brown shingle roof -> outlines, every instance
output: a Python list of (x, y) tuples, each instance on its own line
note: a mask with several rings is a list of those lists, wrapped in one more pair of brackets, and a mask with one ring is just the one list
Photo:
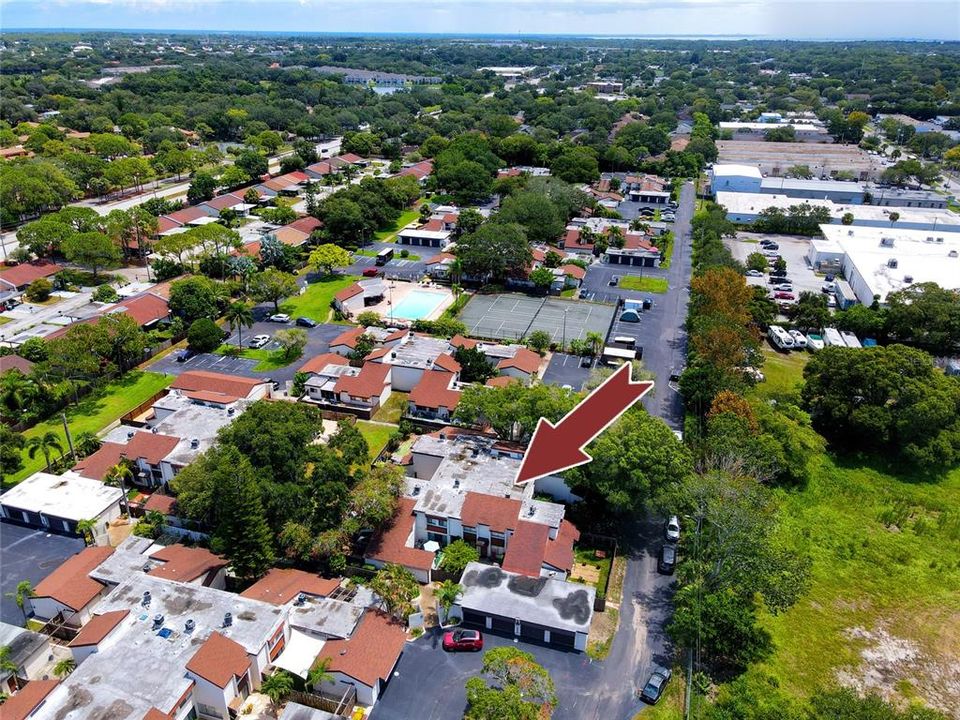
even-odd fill
[(476, 347), (479, 341), (471, 338), (467, 338), (458, 334), (452, 337), (450, 341), (451, 345), (458, 348), (463, 347), (468, 349)]
[(371, 687), (379, 681), (388, 679), (402, 653), (406, 640), (406, 633), (403, 626), (382, 612), (367, 610), (352, 636), (345, 640), (327, 640), (318, 656), (318, 660), (329, 659), (328, 671), (345, 674)]
[(545, 525), (523, 521), (518, 521), (514, 532), (508, 543), (502, 566), (505, 571), (517, 573), (533, 577), (539, 577), (544, 557), (546, 545), (549, 541), (549, 527)]
[(88, 576), (89, 572), (99, 565), (114, 552), (110, 547), (88, 547), (69, 558), (35, 587), (35, 596), (40, 597), (48, 597), (57, 601), (75, 611), (79, 611), (94, 599), (104, 589), (104, 585)]
[(362, 293), (364, 289), (357, 283), (355, 283), (341, 290), (334, 295), (335, 299), (342, 302)]
[(130, 317), (142, 327), (150, 323), (167, 318), (171, 313), (166, 299), (150, 292), (146, 292), (139, 295), (121, 301), (104, 309), (102, 314), (107, 314), (120, 312)]
[(516, 529), (522, 502), (518, 500), (472, 492), (467, 492), (461, 511), (461, 520), (464, 525), (475, 526), (482, 524), (488, 526), (492, 531), (503, 532), (508, 529)]
[(519, 378), (503, 375), (505, 376), (498, 376), (488, 379), (485, 384), (486, 386), (495, 387), (504, 387), (508, 385), (512, 382), (522, 382)]
[(3, 720), (25, 720), (31, 715), (58, 684), (59, 680), (33, 680), (24, 685), (18, 692), (7, 699), (1, 707)]
[(214, 631), (208, 637), (186, 665), (187, 670), (221, 688), (225, 688), (232, 678), (242, 676), (246, 673), (251, 664), (246, 652), (240, 644)]
[(536, 353), (525, 348), (518, 348), (515, 355), (511, 358), (506, 358), (500, 361), (497, 366), (498, 369), (515, 368), (529, 374), (533, 374), (537, 372), (539, 368), (541, 360), (540, 356)]
[(334, 389), (335, 393), (346, 392), (353, 397), (367, 399), (380, 396), (387, 382), (386, 378), (391, 369), (389, 365), (374, 363), (367, 363), (361, 368), (360, 373), (355, 376), (342, 376), (337, 379)]
[(179, 443), (182, 438), (148, 432), (138, 431), (128, 443), (122, 452), (131, 460), (142, 459), (152, 465), (158, 465)]
[(573, 561), (573, 546), (580, 536), (579, 530), (570, 521), (562, 520), (556, 538), (547, 543), (543, 560), (549, 565), (568, 572), (572, 569)]
[(349, 361), (342, 356), (334, 353), (322, 353), (309, 359), (299, 368), (298, 372), (313, 373), (318, 373), (322, 371), (324, 367), (331, 364), (338, 365), (348, 365)]
[(419, 382), (412, 390), (409, 396), (409, 400), (418, 406), (433, 409), (445, 407), (452, 412), (459, 402), (461, 395), (460, 390), (453, 390), (449, 388), (453, 377), (448, 373), (436, 371), (428, 371), (423, 373)]
[(586, 271), (577, 265), (569, 264), (564, 264), (560, 269), (565, 275), (569, 275), (577, 279), (581, 280), (585, 277)]
[(263, 380), (245, 378), (231, 375), (199, 370), (183, 372), (172, 384), (171, 388), (183, 390), (196, 391), (205, 390), (245, 398), (258, 386), (262, 384)]
[(442, 352), (434, 361), (434, 367), (454, 373), (459, 372), (462, 368), (461, 366), (452, 356)]
[(228, 405), (236, 402), (239, 398), (235, 396), (207, 390), (201, 390), (197, 391), (184, 391), (183, 394), (190, 399), (212, 404)]
[(323, 225), (321, 221), (314, 217), (310, 216), (306, 216), (291, 223), (286, 226), (306, 233), (309, 235), (315, 230)]
[(283, 605), (291, 601), (301, 593), (322, 597), (326, 597), (338, 587), (340, 583), (339, 579), (322, 578), (314, 574), (295, 569), (279, 569), (273, 568), (264, 577), (241, 593), (242, 597), (270, 603), (276, 605)]
[(48, 277), (65, 268), (54, 263), (45, 261), (39, 261), (32, 263), (23, 263), (14, 267), (0, 271), (0, 285), (8, 283), (16, 287), (23, 287), (28, 285), (35, 280)]
[(127, 446), (118, 443), (104, 442), (98, 450), (80, 461), (74, 466), (73, 470), (84, 477), (99, 480), (103, 480), (111, 468), (120, 462), (121, 454)]
[(203, 548), (186, 546), (175, 544), (164, 548), (150, 556), (153, 560), (163, 561), (163, 565), (154, 568), (146, 574), (170, 580), (178, 580), (184, 582), (191, 582), (227, 565), (227, 561)]
[(122, 609), (93, 616), (82, 628), (75, 638), (69, 643), (69, 647), (78, 647), (96, 645), (108, 636), (110, 632), (120, 624), (129, 613), (128, 609)]
[(401, 498), (398, 502), (398, 508), (394, 516), (385, 527), (371, 541), (365, 556), (384, 562), (397, 564), (411, 568), (429, 570), (432, 566), (434, 555), (423, 550), (406, 546), (406, 542), (410, 537), (415, 519), (413, 513), (415, 501), (408, 498)]
[(14, 369), (18, 370), (25, 375), (29, 375), (34, 365), (35, 364), (26, 359), (16, 355), (7, 355), (5, 356), (0, 356), (0, 373)]
[(169, 515), (174, 514), (174, 509), (176, 505), (176, 498), (156, 492), (151, 494), (143, 506), (144, 510), (150, 512), (158, 512), (164, 515)]

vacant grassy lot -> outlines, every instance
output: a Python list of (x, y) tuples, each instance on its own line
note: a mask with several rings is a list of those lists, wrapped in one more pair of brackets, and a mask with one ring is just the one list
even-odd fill
[(655, 277), (625, 276), (621, 278), (619, 285), (624, 289), (656, 293), (666, 293), (668, 289), (668, 283), (665, 278)]
[(403, 212), (397, 221), (389, 228), (379, 231), (374, 234), (374, 239), (381, 242), (392, 242), (395, 238), (396, 233), (401, 229), (410, 223), (419, 219), (419, 208), (415, 207)]
[[(763, 619), (777, 646), (774, 655), (755, 670), (774, 676), (785, 690), (806, 698), (823, 685), (837, 682), (860, 689), (875, 690), (893, 700), (921, 699), (949, 713), (959, 713), (957, 659), (960, 655), (960, 468), (936, 482), (921, 482), (907, 475), (896, 476), (876, 467), (871, 458), (823, 456), (815, 460), (809, 484), (801, 489), (780, 491), (784, 517), (783, 543), (810, 555), (813, 561), (811, 590), (789, 612)], [(763, 369), (768, 379), (753, 391), (764, 398), (796, 386), (809, 355), (801, 352), (782, 355), (770, 351)]]
[(377, 456), (385, 446), (390, 436), (397, 430), (397, 426), (376, 423), (361, 420), (357, 422), (356, 426), (368, 443), (371, 461)]
[[(174, 376), (148, 372), (132, 371), (122, 378), (107, 385), (98, 391), (83, 398), (78, 406), (72, 406), (65, 410), (71, 434), (75, 439), (80, 432), (98, 432), (173, 382)], [(58, 436), (65, 453), (68, 449), (60, 414), (23, 432), (26, 440), (53, 430)], [(23, 453), (24, 467), (8, 479), (7, 483), (15, 483), (45, 467), (45, 458), (38, 451), (32, 460), (25, 449)], [(59, 454), (54, 451), (52, 455), (55, 459)]]
[(351, 276), (333, 275), (309, 284), (304, 293), (287, 299), (280, 306), (280, 311), (294, 317), (304, 316), (319, 322), (325, 322), (331, 313), (330, 303), (336, 293), (357, 281), (359, 277)]

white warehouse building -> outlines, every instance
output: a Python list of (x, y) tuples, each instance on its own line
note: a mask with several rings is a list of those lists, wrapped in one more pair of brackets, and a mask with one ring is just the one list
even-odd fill
[(808, 258), (815, 268), (833, 262), (839, 264), (858, 301), (868, 306), (877, 297), (882, 305), (889, 294), (919, 283), (933, 282), (946, 289), (960, 290), (960, 233), (889, 228), (857, 227), (837, 225), (820, 225), (825, 238), (812, 240)]

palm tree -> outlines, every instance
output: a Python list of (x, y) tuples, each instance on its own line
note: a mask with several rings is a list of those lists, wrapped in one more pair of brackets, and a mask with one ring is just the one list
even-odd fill
[(11, 647), (5, 645), (0, 647), (0, 672), (8, 673), (12, 676), (14, 683), (14, 688), (19, 691), (20, 687), (18, 674), (20, 667), (10, 659)]
[(37, 387), (35, 382), (17, 369), (13, 369), (0, 375), (0, 402), (11, 411), (23, 410), (37, 395)]
[(293, 679), (291, 675), (284, 670), (280, 670), (265, 678), (262, 683), (260, 688), (260, 692), (268, 696), (271, 702), (275, 717), (278, 713), (280, 705), (293, 689)]
[(28, 449), (28, 454), (31, 459), (35, 458), (38, 451), (42, 453), (46, 461), (46, 469), (49, 473), (51, 465), (51, 450), (55, 449), (63, 458), (63, 451), (61, 442), (59, 436), (53, 431), (47, 431), (46, 433), (29, 438), (26, 445)]
[(334, 681), (335, 677), (328, 669), (332, 658), (326, 657), (318, 660), (310, 669), (308, 673), (307, 684), (309, 688), (316, 688), (326, 683)]
[(75, 452), (82, 456), (86, 456), (95, 452), (100, 448), (101, 442), (93, 432), (87, 431), (83, 431), (78, 433), (74, 440)]
[(250, 307), (243, 302), (239, 301), (232, 303), (226, 310), (225, 317), (232, 331), (236, 328), (238, 337), (237, 348), (242, 347), (242, 327), (251, 327), (254, 323), (254, 318)]
[(6, 593), (6, 596), (14, 599), (22, 614), (25, 622), (27, 618), (26, 609), (26, 599), (36, 596), (31, 581), (24, 580), (17, 583), (15, 591)]
[(463, 268), (462, 261), (458, 258), (456, 258), (450, 262), (450, 273), (451, 281), (455, 284), (459, 284), (462, 278)]
[(603, 346), (604, 338), (600, 333), (596, 332), (588, 332), (585, 339), (591, 348), (594, 355), (598, 355)]
[(54, 664), (53, 673), (59, 678), (64, 678), (73, 672), (76, 668), (76, 661), (71, 657), (67, 657)]
[(125, 513), (130, 516), (124, 480), (128, 478), (132, 481), (134, 476), (133, 470), (128, 460), (122, 460), (109, 469), (106, 476), (105, 483), (109, 485), (118, 485), (121, 490), (121, 502), (124, 507)]
[(461, 286), (456, 283), (452, 283), (451, 290), (455, 298), (455, 303), (457, 299), (458, 300), (463, 290)]
[(82, 519), (77, 522), (77, 532), (83, 536), (86, 545), (90, 545), (94, 544), (95, 537), (94, 539), (95, 522), (92, 520), (86, 519)]
[(451, 580), (446, 580), (435, 590), (435, 596), (438, 605), (443, 611), (443, 621), (446, 620), (451, 607), (456, 603), (463, 591), (462, 586)]

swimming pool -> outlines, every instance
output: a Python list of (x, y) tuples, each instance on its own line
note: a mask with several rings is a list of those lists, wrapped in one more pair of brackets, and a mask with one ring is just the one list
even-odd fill
[(441, 293), (417, 290), (413, 290), (393, 308), (392, 315), (394, 317), (412, 320), (422, 319), (429, 315), (445, 300), (446, 295)]

